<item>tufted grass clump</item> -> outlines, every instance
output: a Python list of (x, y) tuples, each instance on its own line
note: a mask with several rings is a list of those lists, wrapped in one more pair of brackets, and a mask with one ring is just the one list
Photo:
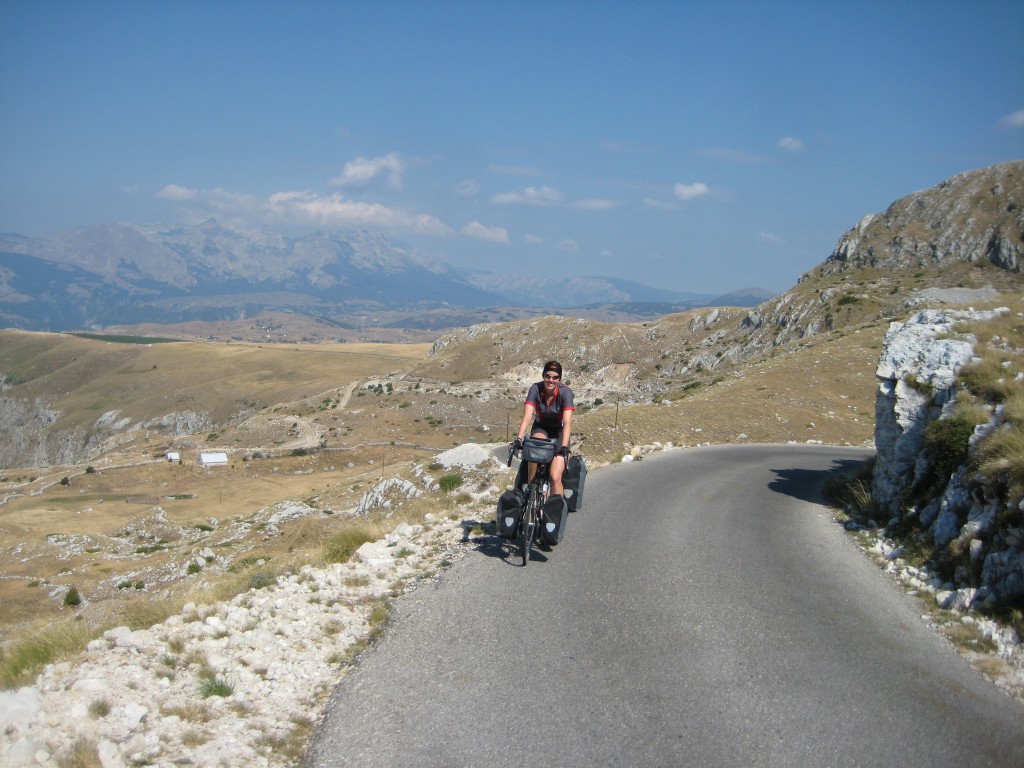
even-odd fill
[(296, 716), (291, 719), (291, 724), (286, 733), (280, 734), (267, 734), (260, 740), (259, 744), (262, 748), (280, 758), (287, 758), (287, 764), (296, 765), (301, 763), (315, 730), (315, 721), (311, 718), (304, 716)]
[(95, 742), (84, 737), (79, 737), (69, 748), (57, 757), (57, 765), (61, 768), (98, 768), (101, 764), (99, 759)]
[(383, 531), (379, 525), (366, 521), (359, 521), (351, 524), (329, 538), (323, 547), (322, 554), (325, 563), (346, 563), (364, 543), (375, 541), (381, 537)]
[(226, 697), (231, 696), (234, 690), (234, 684), (230, 680), (218, 675), (203, 675), (200, 685), (199, 691), (202, 698), (208, 698), (212, 696)]
[(871, 481), (875, 461), (873, 458), (857, 466), (853, 472), (833, 474), (826, 482), (824, 491), (830, 503), (842, 510), (845, 514), (860, 522), (875, 522), (881, 516), (872, 496)]
[(11, 689), (29, 683), (34, 675), (46, 665), (71, 656), (82, 651), (93, 637), (92, 629), (80, 622), (66, 621), (49, 625), (46, 629), (17, 641), (12, 645), (0, 651), (0, 689)]
[(110, 714), (111, 706), (109, 702), (105, 699), (98, 699), (90, 702), (88, 709), (89, 714), (92, 719), (100, 719)]
[(1024, 497), (1024, 429), (1010, 425), (991, 434), (977, 446), (973, 460), (974, 466), (978, 472), (985, 476), (997, 478), (1007, 486), (1012, 499), (1018, 500)]

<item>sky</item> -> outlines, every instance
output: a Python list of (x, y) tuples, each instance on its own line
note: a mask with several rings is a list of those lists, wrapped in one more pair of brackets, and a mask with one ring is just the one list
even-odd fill
[(882, 211), (895, 200), (961, 172), (1024, 157), (1024, 4), (1016, 0), (846, 2), (524, 1), (450, 0), (331, 2), (308, 0), (4, 0), (0, 7), (0, 231), (36, 236), (96, 223), (192, 225), (213, 217), (226, 225), (299, 235), (320, 231), (369, 230), (445, 264), (511, 274), (618, 277), (669, 290), (712, 294), (753, 287), (782, 292), (829, 256), (840, 237), (864, 215)]

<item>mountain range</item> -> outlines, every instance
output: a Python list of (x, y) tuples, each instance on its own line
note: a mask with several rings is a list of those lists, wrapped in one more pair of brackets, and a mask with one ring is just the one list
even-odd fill
[(668, 291), (608, 277), (583, 277), (555, 280), (454, 269), (370, 232), (322, 232), (295, 238), (272, 232), (232, 229), (212, 219), (193, 227), (121, 224), (95, 224), (36, 238), (0, 233), (0, 326), (47, 331), (100, 328), (115, 324), (211, 321), (251, 316), (266, 311), (288, 311), (339, 320), (369, 311), (416, 315), (444, 308), (457, 324), (465, 318), (453, 308), (626, 306), (629, 312), (654, 315), (717, 304), (754, 306), (771, 294), (754, 288), (723, 296)]

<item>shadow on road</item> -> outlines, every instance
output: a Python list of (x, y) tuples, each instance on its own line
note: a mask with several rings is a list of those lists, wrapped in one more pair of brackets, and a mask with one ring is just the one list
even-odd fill
[[(520, 554), (518, 541), (506, 539), (498, 535), (496, 531), (496, 524), (493, 520), (485, 522), (477, 520), (468, 519), (462, 521), (463, 533), (462, 543), (473, 543), (475, 550), (487, 556), (503, 560), (509, 565), (522, 566), (518, 559)], [(550, 552), (550, 546), (539, 544), (532, 550), (530, 562), (547, 562), (548, 558), (539, 547), (545, 548)]]
[(825, 489), (827, 482), (855, 475), (864, 465), (867, 460), (836, 460), (829, 469), (815, 470), (801, 468), (783, 469), (771, 469), (778, 476), (768, 484), (768, 488), (775, 492), (813, 503), (820, 504), (827, 503)]

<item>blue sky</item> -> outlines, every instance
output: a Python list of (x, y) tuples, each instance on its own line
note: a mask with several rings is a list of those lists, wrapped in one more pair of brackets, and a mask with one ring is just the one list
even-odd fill
[(37, 235), (90, 223), (196, 223), (212, 216), (228, 224), (299, 234), (319, 230), (371, 229), (450, 265), (535, 274), (615, 276), (673, 290), (713, 293), (748, 287), (784, 290), (830, 254), (839, 237), (863, 216), (962, 171), (1024, 157), (1024, 3), (997, 0), (906, 2), (494, 2), (132, 1), (6, 0), (0, 7), (0, 231)]

